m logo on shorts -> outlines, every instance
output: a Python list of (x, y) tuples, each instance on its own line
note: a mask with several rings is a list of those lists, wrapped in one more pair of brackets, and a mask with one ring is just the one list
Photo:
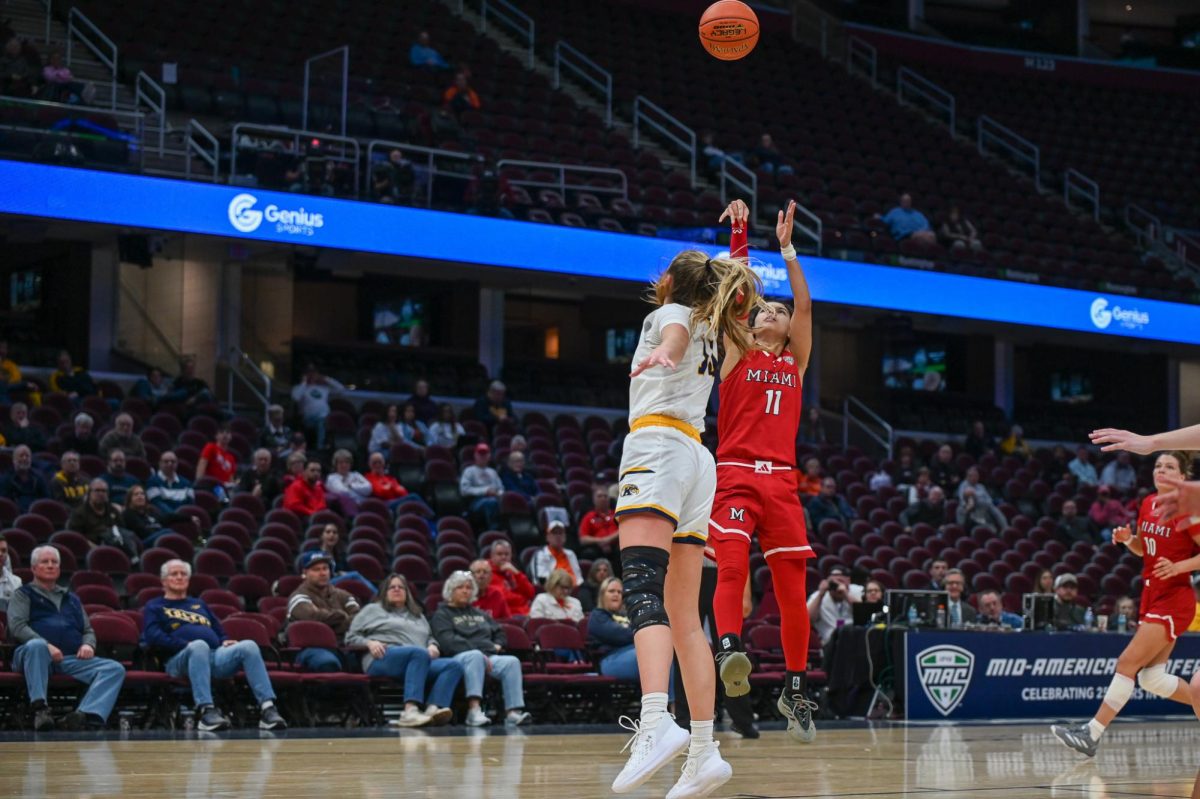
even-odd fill
[(941, 715), (948, 716), (961, 703), (968, 689), (973, 672), (975, 655), (967, 650), (953, 645), (939, 645), (924, 650), (916, 655), (916, 663), (918, 679), (926, 696)]
[(629, 497), (638, 495), (640, 491), (636, 485), (630, 484), (626, 484), (621, 487), (621, 497)]
[(730, 508), (730, 521), (735, 521), (744, 522), (744, 518), (745, 510), (741, 508)]

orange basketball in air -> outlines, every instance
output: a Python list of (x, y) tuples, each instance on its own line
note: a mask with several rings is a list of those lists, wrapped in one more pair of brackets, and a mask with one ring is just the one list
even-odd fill
[(760, 31), (758, 18), (753, 10), (745, 3), (740, 0), (719, 0), (707, 8), (700, 20), (699, 31), (700, 40), (706, 51), (715, 58), (729, 61), (741, 59), (750, 53), (758, 42)]

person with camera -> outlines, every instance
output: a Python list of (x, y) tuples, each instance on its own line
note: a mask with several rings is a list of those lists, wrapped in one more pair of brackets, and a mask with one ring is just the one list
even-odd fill
[(852, 605), (862, 601), (863, 586), (851, 584), (849, 574), (843, 566), (835, 566), (830, 569), (828, 577), (820, 582), (817, 591), (810, 595), (807, 602), (809, 615), (813, 622), (814, 627), (823, 645), (827, 644), (840, 625), (852, 623)]

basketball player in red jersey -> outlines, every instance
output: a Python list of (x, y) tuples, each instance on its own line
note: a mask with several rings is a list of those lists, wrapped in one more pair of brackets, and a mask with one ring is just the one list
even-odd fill
[[(1135, 634), (1117, 661), (1117, 671), (1094, 718), (1087, 724), (1052, 726), (1053, 733), (1066, 745), (1090, 757), (1094, 756), (1101, 736), (1133, 693), (1135, 676), (1144, 691), (1191, 706), (1192, 699), (1188, 684), (1166, 671), (1166, 663), (1174, 647), (1177, 636), (1186, 630), (1195, 614), (1195, 600), (1189, 574), (1200, 566), (1200, 519), (1190, 518), (1171, 520), (1155, 505), (1158, 493), (1145, 497), (1140, 508), (1135, 531), (1123, 526), (1113, 530), (1113, 539), (1143, 558), (1143, 591), (1140, 608), (1140, 623)], [(1185, 452), (1160, 453), (1155, 462), (1154, 479), (1156, 490), (1161, 491), (1173, 482), (1191, 476), (1192, 456)]]
[[(747, 583), (751, 536), (756, 533), (772, 575), (782, 617), (782, 638), (787, 670), (785, 686), (777, 707), (788, 720), (788, 732), (799, 741), (811, 742), (816, 734), (811, 715), (816, 706), (804, 696), (810, 623), (806, 599), (806, 559), (814, 555), (808, 543), (803, 510), (798, 497), (794, 446), (801, 419), (801, 386), (810, 355), (812, 335), (812, 303), (807, 283), (791, 243), (795, 201), (779, 212), (776, 229), (794, 298), (794, 310), (780, 302), (764, 302), (749, 318), (755, 346), (743, 352), (726, 338), (719, 390), (717, 488), (709, 528), (718, 566), (718, 579), (713, 608), (719, 635), (718, 668), (728, 696), (737, 697), (749, 692), (748, 677), (752, 666), (740, 643), (743, 615), (743, 592)], [(731, 257), (746, 258), (748, 209), (737, 200), (726, 211), (732, 222)]]

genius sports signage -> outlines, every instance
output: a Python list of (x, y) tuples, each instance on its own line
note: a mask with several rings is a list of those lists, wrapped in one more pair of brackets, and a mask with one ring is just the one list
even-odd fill
[[(669, 240), (279, 192), (0, 160), (0, 213), (311, 246), (646, 283), (682, 249), (695, 248), (715, 257), (721, 248)], [(845, 261), (805, 257), (804, 264), (813, 299), (822, 302), (1200, 345), (1200, 306)], [(769, 295), (783, 297), (790, 295), (785, 266), (778, 252), (753, 251), (755, 266)]]
[[(1090, 633), (909, 632), (905, 633), (905, 713), (909, 720), (1049, 718), (1089, 718), (1094, 713), (1114, 675), (1117, 657), (1131, 639), (1129, 635)], [(1200, 669), (1200, 636), (1181, 635), (1167, 665), (1168, 671), (1187, 681)], [(1190, 708), (1147, 693), (1137, 686), (1124, 712), (1133, 715), (1189, 715)]]

